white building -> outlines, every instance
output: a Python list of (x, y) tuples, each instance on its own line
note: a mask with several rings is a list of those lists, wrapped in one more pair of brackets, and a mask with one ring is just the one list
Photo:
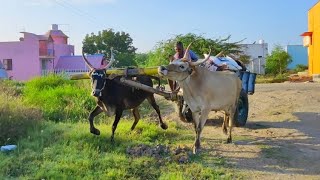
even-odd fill
[(268, 54), (268, 44), (263, 41), (265, 40), (259, 40), (258, 43), (248, 44), (240, 44), (242, 50), (244, 54), (250, 56), (250, 62), (247, 66), (246, 64), (248, 70), (251, 72), (259, 74), (265, 74), (265, 71), (266, 57)]

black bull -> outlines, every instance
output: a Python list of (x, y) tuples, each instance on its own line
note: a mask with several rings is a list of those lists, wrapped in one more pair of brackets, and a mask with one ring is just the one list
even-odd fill
[[(158, 115), (160, 121), (160, 125), (162, 129), (167, 129), (167, 126), (162, 120), (159, 107), (156, 103), (153, 93), (148, 92), (130, 87), (125, 85), (120, 82), (120, 77), (116, 77), (113, 79), (108, 79), (106, 74), (105, 69), (98, 69), (92, 68), (90, 74), (91, 79), (92, 83), (92, 95), (97, 98), (97, 105), (94, 109), (89, 116), (90, 128), (90, 132), (96, 135), (100, 135), (100, 132), (94, 125), (93, 121), (95, 116), (99, 115), (101, 112), (105, 112), (109, 116), (115, 115), (115, 119), (112, 126), (112, 132), (111, 141), (114, 142), (114, 134), (120, 119), (124, 110), (131, 109), (132, 113), (134, 117), (134, 122), (131, 128), (132, 131), (138, 122), (140, 118), (138, 107), (142, 102), (146, 99), (156, 111)], [(153, 85), (151, 78), (147, 76), (138, 76), (134, 78), (136, 81), (146, 85), (152, 87)]]

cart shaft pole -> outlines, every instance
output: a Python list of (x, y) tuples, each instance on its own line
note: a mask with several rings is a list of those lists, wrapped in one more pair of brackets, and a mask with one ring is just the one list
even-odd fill
[(133, 87), (137, 89), (141, 89), (148, 92), (157, 94), (166, 98), (166, 99), (175, 100), (177, 99), (177, 94), (175, 93), (164, 92), (157, 89), (155, 89), (152, 87), (145, 85), (141, 83), (136, 82), (131, 80), (125, 79), (123, 76), (120, 80), (121, 82), (125, 84)]

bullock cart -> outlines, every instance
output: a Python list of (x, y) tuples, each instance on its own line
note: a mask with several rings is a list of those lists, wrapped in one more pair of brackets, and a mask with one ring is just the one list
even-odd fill
[[(160, 84), (160, 78), (158, 74), (158, 67), (151, 67), (141, 68), (136, 67), (132, 68), (121, 68), (107, 69), (106, 73), (109, 79), (120, 76), (121, 83), (125, 84), (134, 88), (141, 89), (145, 91), (157, 94), (164, 97), (165, 99), (178, 102), (179, 110), (179, 116), (182, 121), (187, 122), (192, 122), (192, 117), (190, 109), (185, 110), (183, 107), (183, 97), (180, 93), (173, 91), (169, 91), (165, 90), (164, 86)], [(253, 94), (253, 91), (248, 92), (248, 78), (253, 73), (243, 72), (237, 72), (239, 76), (243, 83), (243, 87), (247, 87), (242, 89), (239, 100), (238, 107), (238, 112), (235, 116), (236, 122), (235, 120), (235, 125), (239, 127), (240, 126), (245, 126), (246, 122), (247, 122), (249, 106), (248, 101), (248, 94)], [(133, 77), (137, 76), (140, 75), (146, 75), (158, 80), (159, 84), (155, 88), (140, 83), (135, 81)], [(73, 80), (86, 79), (90, 79), (89, 73), (82, 73), (78, 74), (74, 74), (69, 77)]]

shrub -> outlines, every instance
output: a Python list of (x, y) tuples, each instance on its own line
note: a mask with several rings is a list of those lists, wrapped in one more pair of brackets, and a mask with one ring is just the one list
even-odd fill
[(285, 74), (279, 74), (275, 76), (271, 75), (258, 75), (256, 81), (257, 84), (264, 83), (281, 83), (287, 81), (288, 81), (288, 74), (284, 73)]
[(300, 72), (307, 70), (308, 68), (308, 66), (306, 65), (301, 64), (297, 64), (294, 70), (294, 72), (297, 72), (295, 73)]
[(288, 80), (288, 74), (284, 73), (285, 74), (279, 74), (274, 77), (273, 82), (274, 83), (280, 83)]
[(272, 51), (271, 54), (266, 57), (266, 73), (275, 75), (277, 74), (281, 74), (285, 72), (286, 72), (287, 66), (292, 62), (292, 58), (291, 57), (280, 45), (276, 45)]
[(28, 105), (40, 108), (43, 112), (43, 118), (55, 121), (69, 120), (73, 121), (77, 121), (81, 119), (87, 118), (90, 110), (92, 110), (95, 104), (94, 99), (90, 97), (87, 89), (81, 87), (84, 85), (80, 82), (69, 80), (57, 75), (51, 75), (47, 77), (36, 78), (26, 83), (24, 94), (24, 102)]
[(8, 96), (3, 94), (3, 91), (0, 95), (0, 144), (8, 144), (15, 143), (21, 138), (26, 136), (28, 130), (36, 127), (40, 121), (41, 117), (41, 114), (39, 110), (32, 108), (24, 107), (20, 98)]
[(21, 95), (23, 86), (24, 86), (24, 84), (20, 82), (8, 80), (0, 80), (0, 91), (3, 95), (10, 96), (17, 96)]

